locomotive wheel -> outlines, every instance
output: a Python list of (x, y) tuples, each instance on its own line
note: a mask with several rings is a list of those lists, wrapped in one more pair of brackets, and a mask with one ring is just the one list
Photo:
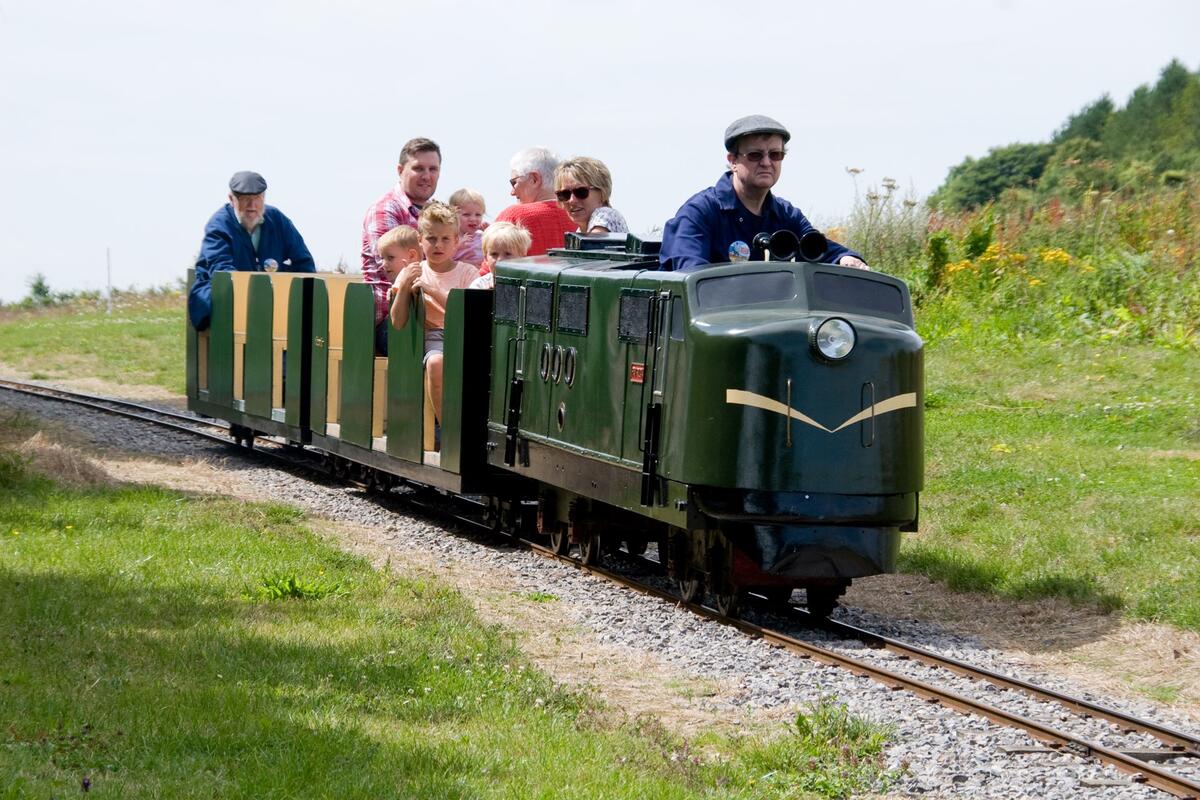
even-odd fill
[(704, 588), (703, 579), (699, 577), (695, 576), (678, 580), (678, 589), (682, 599), (686, 602), (691, 603), (697, 603), (702, 600), (704, 593)]
[(758, 592), (763, 595), (770, 606), (779, 607), (787, 607), (793, 592), (792, 587), (780, 586), (771, 586), (759, 589)]
[(584, 536), (579, 540), (580, 558), (585, 565), (591, 566), (598, 565), (602, 559), (602, 537), (593, 534)]
[(564, 556), (568, 554), (570, 547), (569, 537), (565, 525), (560, 523), (552, 526), (549, 536), (550, 547), (554, 553)]
[(726, 592), (718, 592), (714, 594), (715, 605), (718, 612), (727, 617), (736, 617), (740, 609), (742, 596), (740, 591), (734, 590), (730, 590)]
[(643, 539), (628, 539), (624, 541), (626, 549), (630, 555), (636, 556), (640, 556), (644, 555), (647, 549), (647, 542)]
[(838, 605), (838, 598), (844, 590), (837, 588), (820, 587), (822, 588), (806, 588), (807, 600), (807, 606), (809, 613), (817, 617), (827, 618)]

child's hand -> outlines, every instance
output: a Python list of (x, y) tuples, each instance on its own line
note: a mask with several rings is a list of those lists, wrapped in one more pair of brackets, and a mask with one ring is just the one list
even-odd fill
[(414, 262), (405, 266), (396, 280), (395, 287), (398, 289), (407, 288), (410, 292), (421, 274), (421, 270), (419, 262)]

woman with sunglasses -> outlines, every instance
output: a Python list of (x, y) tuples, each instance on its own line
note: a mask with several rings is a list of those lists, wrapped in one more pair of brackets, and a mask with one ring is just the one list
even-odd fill
[(611, 174), (606, 166), (599, 160), (588, 157), (574, 157), (560, 163), (555, 172), (555, 195), (559, 204), (584, 233), (628, 233), (628, 226), (623, 216), (609, 204), (612, 188)]

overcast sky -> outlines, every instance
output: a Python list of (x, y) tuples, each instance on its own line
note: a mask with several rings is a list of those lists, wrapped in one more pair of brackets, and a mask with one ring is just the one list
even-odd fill
[(606, 161), (614, 176), (613, 202), (638, 232), (662, 225), (689, 195), (716, 180), (724, 167), (722, 132), (731, 119), (753, 112), (771, 115), (790, 127), (794, 139), (777, 190), (821, 225), (833, 224), (853, 206), (854, 188), (845, 167), (862, 167), (861, 188), (890, 176), (922, 197), (938, 186), (954, 163), (1010, 142), (1045, 140), (1070, 114), (1107, 91), (1119, 105), (1177, 56), (1191, 71), (1200, 66), (1200, 3), (1192, 1), (1028, 0), (829, 2), (537, 2), (312, 2), (308, 0), (186, 3), (0, 0), (0, 301), (23, 297), (34, 272), (45, 273), (54, 289), (104, 288), (106, 247), (111, 247), (114, 285), (171, 283), (194, 261), (205, 221), (224, 200), (229, 175), (244, 168), (261, 172), (270, 184), (266, 201), (281, 208), (299, 227), (321, 268), (331, 269), (341, 257), (356, 270), (363, 211), (394, 182), (397, 153), (404, 140), (421, 134), (439, 141), (444, 157), (439, 199), (466, 185), (484, 193), (490, 217), (508, 204), (508, 157), (524, 146), (544, 143), (562, 155), (591, 155)]

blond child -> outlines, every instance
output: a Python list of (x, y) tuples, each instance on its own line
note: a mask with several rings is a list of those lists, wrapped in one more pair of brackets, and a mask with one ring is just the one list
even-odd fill
[(488, 227), (482, 238), (484, 257), (482, 274), (468, 287), (474, 289), (494, 289), (494, 268), (498, 261), (525, 256), (530, 248), (532, 240), (531, 234), (525, 228), (510, 222), (497, 222)]
[(446, 305), (450, 289), (468, 287), (480, 273), (473, 264), (454, 260), (454, 254), (458, 246), (460, 223), (457, 212), (449, 206), (435, 201), (425, 207), (417, 222), (424, 261), (411, 263), (404, 268), (396, 282), (397, 292), (390, 309), (391, 322), (398, 330), (407, 324), (414, 294), (417, 289), (421, 291), (425, 307), (424, 355), (426, 391), (438, 421), (442, 416), (442, 356)]
[(482, 263), (483, 257), (481, 241), (481, 235), (486, 226), (483, 219), (486, 209), (484, 199), (481, 194), (471, 188), (463, 188), (454, 192), (449, 199), (449, 205), (458, 211), (460, 222), (460, 242), (454, 257), (456, 261), (466, 261), (478, 266)]
[[(421, 261), (421, 253), (419, 245), (419, 235), (417, 229), (408, 225), (401, 225), (388, 231), (379, 238), (377, 246), (388, 280), (392, 284), (388, 291), (388, 300), (392, 299), (397, 291), (397, 283), (404, 267), (408, 264)], [(388, 351), (388, 321), (385, 316), (376, 327), (376, 355), (386, 356)]]

